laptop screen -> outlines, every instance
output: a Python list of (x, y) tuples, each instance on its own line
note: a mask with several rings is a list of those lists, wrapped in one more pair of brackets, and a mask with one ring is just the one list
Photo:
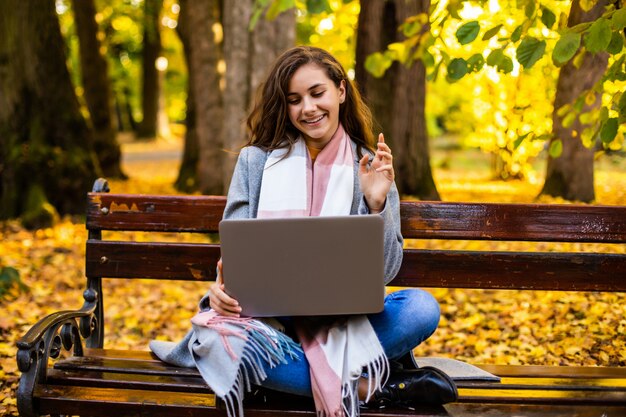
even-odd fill
[(305, 217), (275, 219), (261, 219), (223, 220), (220, 224), (220, 233), (223, 268), (223, 276), (226, 292), (238, 301), (242, 308), (242, 315), (259, 317), (266, 316), (359, 314), (382, 311), (384, 298), (383, 219), (378, 215)]

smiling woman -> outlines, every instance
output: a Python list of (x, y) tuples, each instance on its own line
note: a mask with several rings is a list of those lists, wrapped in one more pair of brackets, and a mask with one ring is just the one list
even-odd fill
[[(273, 326), (253, 318), (241, 316), (242, 306), (228, 291), (228, 265), (224, 281), (222, 263), (218, 261), (216, 281), (200, 302), (201, 312), (192, 322), (194, 327), (179, 344), (150, 343), (152, 351), (165, 362), (181, 366), (195, 365), (216, 394), (228, 404), (229, 416), (241, 408), (243, 391), (240, 387), (256, 384), (271, 390), (313, 398), (319, 415), (359, 415), (359, 400), (368, 401), (373, 408), (390, 405), (441, 404), (457, 399), (456, 385), (446, 374), (427, 367), (409, 370), (392, 368), (388, 362), (406, 359), (413, 365), (410, 350), (429, 337), (436, 329), (439, 319), (439, 304), (430, 294), (420, 289), (408, 288), (385, 297), (383, 310), (370, 311), (340, 319), (326, 315), (305, 320), (298, 317), (279, 317)], [(384, 279), (387, 283), (397, 274), (402, 258), (399, 199), (395, 184), (392, 152), (381, 133), (376, 144), (372, 129), (371, 114), (343, 68), (334, 57), (322, 49), (303, 46), (287, 50), (274, 63), (248, 121), (251, 133), (248, 145), (241, 150), (233, 175), (223, 219), (242, 219), (317, 216), (377, 215), (383, 220)], [(276, 342), (266, 346), (258, 346), (253, 342), (267, 338)], [(331, 260), (317, 256), (314, 262), (328, 266)], [(294, 282), (305, 279), (305, 274), (293, 274)], [(275, 262), (280, 262), (281, 248), (277, 246)], [(225, 342), (232, 355), (224, 356)], [(277, 334), (275, 324), (286, 330)], [(354, 286), (354, 297), (360, 297), (358, 289)], [(189, 346), (194, 346), (194, 356), (190, 355)], [(304, 240), (309, 236), (300, 234), (298, 238)]]

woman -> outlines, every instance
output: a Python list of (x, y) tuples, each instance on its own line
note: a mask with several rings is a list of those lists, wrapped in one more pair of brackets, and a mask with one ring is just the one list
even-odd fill
[[(260, 97), (248, 119), (251, 138), (240, 154), (234, 171), (224, 214), (224, 219), (264, 217), (377, 214), (383, 216), (385, 233), (384, 251), (386, 283), (393, 279), (401, 265), (403, 240), (400, 232), (399, 199), (395, 185), (391, 151), (380, 133), (377, 144), (372, 132), (371, 114), (341, 65), (327, 51), (312, 47), (297, 47), (287, 51), (277, 59), (266, 81), (260, 88)], [(203, 372), (204, 362), (220, 362), (215, 356), (220, 347), (215, 334), (232, 335), (239, 321), (251, 322), (238, 316), (241, 310), (237, 301), (224, 292), (221, 261), (218, 265), (218, 278), (200, 304), (202, 312), (193, 320), (196, 334), (186, 341), (195, 361), (180, 360), (186, 351), (152, 346), (161, 358), (169, 362), (198, 366), (210, 386), (229, 403), (229, 411), (235, 412), (235, 403), (240, 402), (244, 385), (251, 381), (271, 389), (306, 396), (313, 396), (320, 415), (358, 414), (358, 399), (379, 407), (391, 403), (407, 405), (419, 403), (442, 404), (456, 399), (456, 388), (450, 378), (434, 368), (406, 370), (392, 366), (390, 376), (387, 370), (387, 360), (399, 360), (434, 332), (439, 320), (439, 305), (429, 293), (416, 289), (407, 289), (387, 295), (383, 312), (366, 316), (355, 316), (339, 323), (315, 320), (281, 318), (263, 337), (244, 338), (257, 340), (267, 337), (275, 341), (270, 360), (255, 361), (253, 352), (266, 346), (240, 341), (245, 337), (230, 337), (223, 350), (232, 352), (235, 345), (240, 349), (229, 357), (236, 363), (236, 383), (222, 396), (214, 387), (215, 364), (207, 365), (211, 372)], [(359, 357), (350, 370), (336, 359)], [(290, 335), (295, 334), (300, 345), (283, 333), (273, 333), (273, 328), (283, 326)], [(263, 325), (254, 319), (254, 332), (264, 333)], [(355, 335), (362, 347), (355, 348), (355, 341), (348, 343), (349, 335)], [(321, 344), (332, 345), (334, 349), (316, 349)], [(338, 338), (329, 343), (329, 335)], [(360, 377), (361, 369), (369, 371)]]

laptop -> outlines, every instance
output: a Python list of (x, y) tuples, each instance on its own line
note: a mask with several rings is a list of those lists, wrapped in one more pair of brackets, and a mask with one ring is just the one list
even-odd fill
[(378, 215), (356, 215), (350, 216), (304, 217), (273, 219), (234, 219), (221, 221), (219, 227), (223, 265), (223, 277), (226, 292), (239, 302), (244, 316), (262, 317), (275, 316), (308, 316), (374, 313), (382, 311), (385, 293), (384, 278), (383, 218)]

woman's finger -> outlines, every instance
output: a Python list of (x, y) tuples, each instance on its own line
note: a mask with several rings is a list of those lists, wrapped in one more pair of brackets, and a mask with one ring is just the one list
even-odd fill
[(376, 168), (376, 172), (380, 173), (381, 172), (386, 172), (390, 174), (393, 179), (394, 174), (393, 165), (389, 164), (388, 165), (384, 165), (380, 167)]
[(368, 170), (367, 165), (369, 161), (369, 157), (368, 155), (364, 155), (359, 161), (359, 172), (362, 174), (366, 174)]
[(390, 153), (391, 152), (378, 150), (377, 152), (377, 156), (382, 159), (384, 159), (386, 158), (390, 160), (390, 162), (393, 158), (392, 154)]
[(222, 284), (223, 283), (222, 270), (223, 262), (222, 264), (222, 259), (220, 258), (217, 263), (216, 272), (217, 276), (216, 281), (218, 284)]
[(210, 293), (209, 297), (211, 304), (211, 306), (214, 310), (223, 315), (234, 316), (239, 316), (241, 309), (237, 301), (224, 292), (224, 288), (223, 284), (213, 284), (210, 289)]
[(216, 298), (224, 305), (234, 308), (238, 308), (240, 309), (238, 301), (229, 296), (224, 290), (224, 286), (222, 283), (218, 291), (215, 292)]

